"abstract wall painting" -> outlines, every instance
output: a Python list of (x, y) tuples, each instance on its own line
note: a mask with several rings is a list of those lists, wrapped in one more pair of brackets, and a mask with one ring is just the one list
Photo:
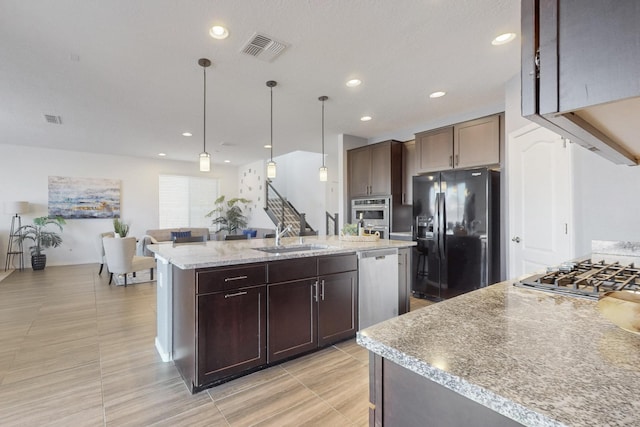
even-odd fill
[(66, 219), (97, 218), (120, 218), (120, 192), (121, 180), (112, 179), (49, 176), (48, 181), (48, 216), (60, 216)]

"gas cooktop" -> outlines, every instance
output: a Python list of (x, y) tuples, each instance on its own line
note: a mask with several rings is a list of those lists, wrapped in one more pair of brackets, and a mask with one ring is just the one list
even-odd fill
[(513, 284), (516, 286), (543, 290), (568, 295), (596, 299), (605, 292), (623, 290), (640, 292), (640, 268), (635, 267), (634, 263), (626, 264), (618, 262), (607, 262), (603, 260), (596, 261), (591, 260), (563, 263), (557, 267), (549, 268), (546, 273), (531, 276)]

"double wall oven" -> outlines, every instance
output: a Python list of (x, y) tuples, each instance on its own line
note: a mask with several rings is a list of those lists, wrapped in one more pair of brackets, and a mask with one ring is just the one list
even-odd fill
[(381, 238), (388, 239), (392, 220), (391, 215), (391, 197), (377, 197), (375, 198), (366, 198), (352, 199), (351, 204), (351, 222), (357, 222), (362, 217), (366, 230), (372, 233), (378, 232)]

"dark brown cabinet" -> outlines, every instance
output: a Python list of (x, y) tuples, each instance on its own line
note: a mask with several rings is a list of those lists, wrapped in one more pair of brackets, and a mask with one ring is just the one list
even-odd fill
[(354, 253), (282, 260), (239, 266), (185, 270), (173, 266), (173, 358), (175, 365), (191, 391), (195, 392), (269, 365), (316, 349), (355, 336), (357, 320), (357, 259)]
[(357, 271), (352, 271), (336, 274), (321, 276), (318, 279), (318, 346), (324, 346), (354, 336), (357, 328)]
[(404, 205), (413, 205), (413, 176), (416, 175), (416, 147), (415, 140), (403, 142), (402, 163), (402, 172), (403, 179), (401, 203)]
[(493, 115), (443, 128), (416, 134), (416, 147), (417, 173), (424, 173), (459, 168), (465, 168), (494, 165), (500, 163), (501, 115)]
[(349, 189), (350, 197), (359, 197), (383, 195), (396, 195), (400, 197), (402, 185), (402, 150), (401, 143), (397, 141), (387, 141), (353, 149), (348, 151), (348, 165)]
[(197, 270), (183, 270), (173, 266), (173, 358), (175, 365), (189, 388), (193, 392), (226, 379), (266, 364), (267, 360), (266, 351), (267, 318), (266, 293), (266, 268), (264, 263), (225, 268), (213, 268)]
[(266, 364), (266, 285), (246, 288), (240, 288), (228, 291), (211, 293), (197, 296), (197, 310), (199, 314), (197, 320), (197, 384), (202, 385), (262, 365)]
[(483, 427), (519, 427), (523, 425), (459, 394), (431, 380), (378, 355), (370, 352), (369, 363), (369, 425), (378, 427), (411, 426), (427, 426), (450, 427), (466, 426)]
[(350, 337), (355, 336), (357, 319), (357, 259), (354, 253), (345, 255), (314, 257), (268, 263), (269, 274), (268, 297), (269, 317), (268, 340), (268, 363), (280, 361)]
[(274, 284), (270, 284), (268, 288), (269, 302), (269, 341), (268, 348), (269, 362), (273, 362), (288, 358), (298, 354), (310, 351), (317, 347), (316, 307), (315, 296), (316, 278)]
[(637, 73), (640, 68), (640, 36), (638, 30), (640, 19), (640, 2), (632, 0), (523, 0), (521, 4), (522, 60), (522, 116), (527, 118), (618, 164), (637, 165), (640, 148), (637, 136), (640, 132), (640, 121), (632, 119), (640, 113), (640, 80)]
[(404, 314), (410, 311), (411, 280), (412, 269), (411, 262), (411, 249), (407, 248), (400, 248), (398, 252), (398, 315)]

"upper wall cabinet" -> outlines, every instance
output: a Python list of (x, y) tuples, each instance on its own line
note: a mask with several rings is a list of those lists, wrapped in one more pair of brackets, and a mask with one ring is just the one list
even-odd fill
[(397, 141), (387, 141), (353, 149), (348, 151), (348, 163), (349, 189), (350, 197), (356, 197), (386, 195), (400, 196), (402, 185), (402, 150), (401, 143)]
[(443, 170), (449, 169), (453, 167), (453, 126), (444, 128), (420, 133), (415, 135), (416, 152), (417, 160), (417, 172), (419, 173)]
[(640, 114), (640, 30), (640, 0), (521, 0), (522, 64), (522, 116), (527, 118), (618, 164), (636, 165), (640, 157), (640, 121), (636, 119)]
[(465, 168), (500, 164), (500, 137), (501, 115), (494, 115), (435, 130), (423, 132), (416, 135), (417, 174), (457, 168)]
[(459, 124), (454, 126), (454, 168), (465, 168), (498, 164), (500, 161), (500, 115), (495, 115)]
[(415, 140), (407, 141), (402, 144), (403, 148), (402, 155), (402, 174), (403, 178), (402, 189), (402, 204), (409, 205), (413, 204), (413, 176), (416, 175), (416, 153)]

